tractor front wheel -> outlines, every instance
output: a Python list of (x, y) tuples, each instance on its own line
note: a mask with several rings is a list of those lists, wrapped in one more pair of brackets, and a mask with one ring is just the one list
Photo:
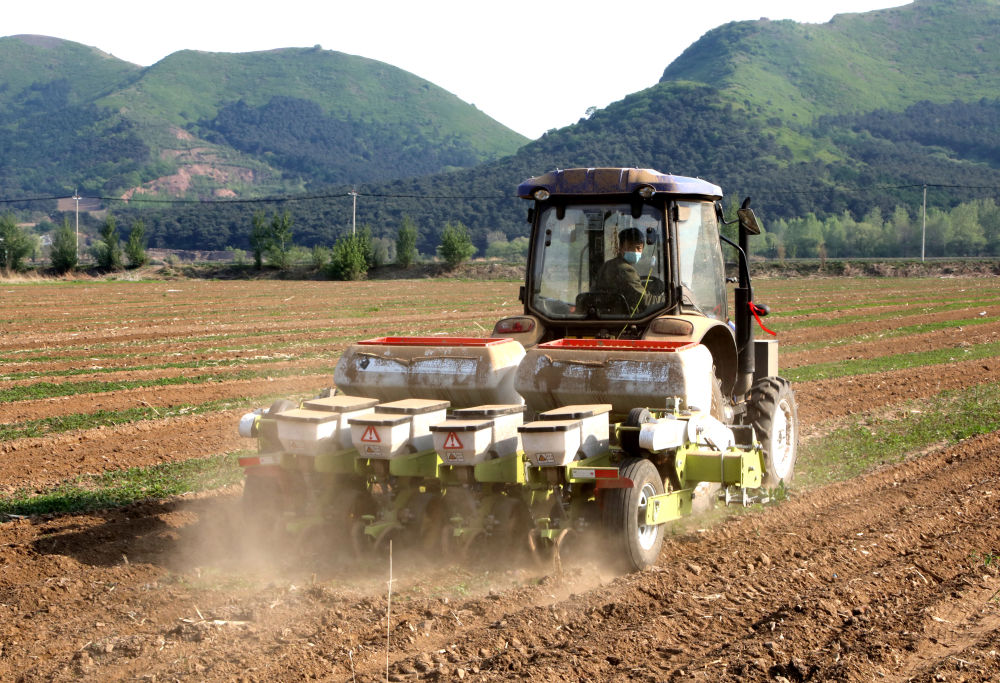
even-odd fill
[(612, 548), (616, 550), (616, 555), (624, 560), (630, 570), (642, 570), (657, 563), (664, 538), (664, 525), (646, 525), (646, 510), (651, 497), (664, 493), (663, 479), (652, 462), (643, 458), (625, 458), (619, 467), (620, 476), (633, 481), (633, 488), (609, 489), (604, 492), (603, 518), (604, 526)]

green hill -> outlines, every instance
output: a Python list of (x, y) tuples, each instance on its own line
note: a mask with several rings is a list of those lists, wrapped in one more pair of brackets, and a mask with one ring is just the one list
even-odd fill
[[(899, 8), (838, 16), (824, 25), (765, 20), (730, 23), (710, 31), (666, 68), (660, 83), (617, 102), (572, 126), (548, 134), (522, 148), (512, 157), (465, 172), (396, 183), (373, 190), (379, 194), (400, 193), (459, 194), (459, 188), (476, 188), (476, 194), (510, 195), (522, 178), (556, 167), (616, 165), (647, 167), (713, 179), (734, 199), (750, 194), (765, 219), (850, 212), (858, 218), (876, 207), (889, 214), (897, 205), (919, 207), (922, 184), (957, 186), (931, 196), (932, 204), (945, 207), (985, 195), (974, 187), (1000, 187), (1000, 40), (1000, 0), (919, 0)], [(500, 229), (510, 235), (523, 234), (522, 208), (515, 211), (510, 200), (455, 202), (450, 206), (396, 201), (379, 205), (364, 215), (378, 225), (405, 211), (433, 229), (447, 220), (465, 220), (483, 243), (487, 231)]]
[(235, 54), (180, 51), (145, 69), (72, 42), (38, 36), (0, 37), (0, 196), (9, 197), (71, 192), (76, 186), (88, 193), (117, 195), (139, 188), (175, 197), (246, 196), (306, 190), (318, 184), (372, 182), (471, 166), (512, 153), (527, 140), (440, 88), (412, 74), (380, 62), (317, 48)]
[[(101, 145), (149, 152), (133, 170), (98, 144), (91, 154), (110, 185), (130, 187), (153, 171), (165, 178), (181, 164), (213, 170), (217, 176), (199, 176), (186, 191), (202, 197), (224, 188), (241, 197), (275, 186), (289, 191), (308, 190), (325, 197), (272, 205), (207, 205), (122, 209), (143, 216), (155, 245), (193, 248), (245, 247), (253, 210), (290, 210), (298, 244), (330, 244), (350, 225), (352, 205), (345, 192), (358, 184), (357, 222), (371, 225), (376, 235), (393, 235), (405, 213), (417, 222), (421, 251), (432, 252), (445, 222), (458, 220), (469, 226), (480, 248), (494, 230), (512, 237), (526, 234), (525, 203), (512, 196), (522, 179), (561, 166), (639, 166), (706, 178), (720, 184), (733, 201), (749, 194), (764, 221), (810, 215), (861, 217), (877, 208), (889, 216), (897, 206), (919, 207), (923, 184), (941, 187), (928, 197), (931, 207), (947, 208), (995, 193), (1000, 184), (1000, 12), (1000, 0), (919, 0), (899, 8), (838, 16), (823, 25), (764, 20), (729, 23), (707, 33), (664, 70), (661, 81), (571, 125), (528, 143), (430, 84), (384, 64), (312, 48), (226, 56), (182, 51), (138, 73), (124, 65), (108, 77), (116, 83), (91, 101), (74, 94), (74, 115), (105, 131)], [(3, 129), (26, 125), (21, 118)]]

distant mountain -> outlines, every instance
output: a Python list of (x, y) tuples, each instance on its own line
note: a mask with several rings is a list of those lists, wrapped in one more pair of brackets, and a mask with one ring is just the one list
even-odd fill
[[(735, 200), (750, 194), (762, 215), (769, 218), (837, 214), (847, 209), (859, 216), (878, 206), (888, 213), (897, 205), (919, 206), (921, 189), (883, 189), (886, 185), (929, 184), (1000, 187), (1000, 40), (1000, 0), (919, 0), (899, 8), (837, 16), (824, 25), (765, 20), (728, 23), (707, 33), (666, 68), (660, 82), (566, 128), (546, 134), (508, 158), (467, 171), (393, 183), (370, 189), (375, 194), (450, 194), (475, 187), (475, 195), (510, 195), (523, 178), (557, 167), (634, 165), (711, 179)], [(482, 241), (487, 231), (500, 229), (511, 235), (524, 233), (523, 208), (509, 200), (473, 200), (434, 204), (398, 201), (373, 207), (362, 217), (379, 225), (406, 211), (433, 229), (448, 220), (464, 219)], [(956, 187), (932, 195), (931, 201), (946, 206), (983, 195), (982, 191)]]
[(315, 48), (234, 54), (181, 51), (145, 69), (73, 42), (41, 36), (0, 37), (0, 196), (8, 198), (80, 191), (115, 196), (143, 191), (183, 197), (248, 196), (307, 190), (321, 183), (369, 183), (471, 166), (512, 153), (527, 140), (430, 82), (395, 67), (369, 59)]
[[(526, 234), (525, 203), (512, 196), (521, 179), (558, 167), (631, 165), (706, 178), (721, 185), (731, 202), (750, 194), (763, 219), (851, 213), (858, 217), (877, 207), (887, 215), (898, 205), (918, 208), (923, 184), (950, 186), (928, 195), (930, 205), (944, 207), (985, 195), (981, 188), (1000, 188), (1000, 40), (1000, 0), (919, 0), (898, 8), (837, 16), (825, 25), (763, 20), (728, 23), (709, 32), (666, 67), (661, 81), (571, 125), (528, 143), (433, 86), (385, 65), (318, 50), (284, 50), (246, 55), (209, 55), (181, 51), (144, 71), (76, 45), (73, 57), (101, 64), (109, 85), (90, 100), (82, 95), (98, 86), (59, 81), (43, 66), (0, 93), (0, 104), (15, 114), (30, 103), (63, 97), (68, 107), (45, 116), (83, 122), (71, 130), (102, 130), (102, 136), (77, 136), (74, 146), (90, 144), (91, 165), (61, 174), (56, 153), (18, 167), (37, 179), (73, 177), (85, 170), (117, 188), (142, 185), (150, 171), (165, 179), (190, 173), (189, 185), (202, 196), (227, 190), (241, 196), (264, 187), (313, 190), (327, 198), (268, 206), (227, 205), (140, 209), (155, 245), (183, 248), (245, 247), (253, 210), (290, 210), (299, 244), (329, 244), (351, 224), (350, 183), (358, 183), (357, 222), (371, 225), (376, 235), (393, 235), (405, 213), (417, 223), (422, 251), (431, 252), (446, 221), (463, 221), (481, 247), (492, 230), (512, 236)], [(38, 130), (18, 144), (59, 147), (69, 144), (41, 114), (39, 120), (4, 118), (0, 131)], [(0, 40), (0, 69), (7, 69), (5, 41), (26, 42), (21, 38)], [(125, 151), (150, 151), (133, 169)], [(449, 119), (429, 109), (451, 103), (456, 108)], [(439, 173), (419, 168), (419, 163), (454, 167)], [(489, 146), (475, 144), (486, 137), (475, 125), (495, 133)], [(378, 176), (386, 164), (399, 168), (395, 175)], [(5, 138), (0, 139), (0, 164), (6, 163)], [(361, 182), (355, 177), (370, 168), (375, 176)], [(392, 77), (400, 83), (381, 88)]]

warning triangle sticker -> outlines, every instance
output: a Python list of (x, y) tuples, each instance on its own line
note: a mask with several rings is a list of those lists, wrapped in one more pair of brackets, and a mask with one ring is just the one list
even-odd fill
[(443, 447), (445, 450), (462, 449), (463, 445), (456, 433), (453, 431), (448, 433), (448, 435), (444, 443)]
[(361, 438), (361, 442), (376, 443), (380, 443), (380, 439), (377, 432), (373, 426), (369, 425), (363, 434)]

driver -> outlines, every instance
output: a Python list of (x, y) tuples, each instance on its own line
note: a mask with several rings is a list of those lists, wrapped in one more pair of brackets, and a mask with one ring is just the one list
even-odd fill
[(641, 279), (635, 267), (641, 256), (644, 246), (643, 235), (639, 229), (633, 227), (621, 231), (618, 236), (618, 255), (601, 266), (597, 276), (595, 289), (604, 292), (620, 294), (620, 297), (614, 297), (619, 308), (623, 302), (628, 305), (628, 311), (620, 311), (630, 316), (640, 310), (645, 310), (654, 305), (662, 304), (664, 300), (662, 284), (658, 279), (653, 278)]

